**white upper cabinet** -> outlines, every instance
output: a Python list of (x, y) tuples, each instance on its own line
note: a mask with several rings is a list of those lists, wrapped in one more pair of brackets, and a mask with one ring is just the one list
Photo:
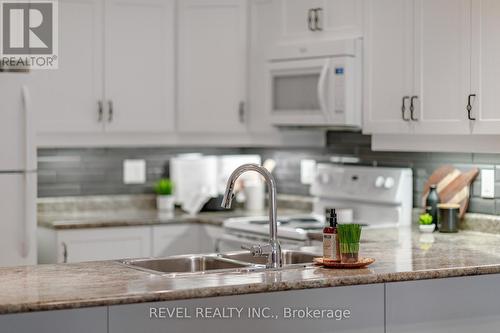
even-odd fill
[(371, 133), (408, 133), (415, 127), (410, 119), (410, 100), (413, 90), (413, 64), (414, 60), (413, 43), (413, 0), (369, 0), (365, 2), (364, 77), (364, 104), (363, 131)]
[(183, 0), (178, 2), (179, 9), (178, 26), (178, 123), (180, 132), (213, 133), (238, 133), (246, 131), (246, 106), (247, 51), (247, 2), (243, 0)]
[(473, 0), (473, 13), (472, 17), (473, 31), (472, 62), (472, 85), (471, 94), (475, 94), (477, 98), (471, 97), (471, 117), (477, 119), (472, 122), (473, 129), (473, 133), (482, 134), (500, 134), (500, 112), (498, 95), (500, 91), (500, 44), (499, 40), (500, 32), (500, 1), (496, 0)]
[(471, 92), (470, 84), (471, 74), (470, 70), (471, 48), (471, 0), (415, 0), (415, 87), (413, 95), (414, 118), (417, 125), (416, 132), (426, 134), (466, 134), (470, 132), (466, 109), (468, 96)]
[(389, 1), (365, 0), (365, 48), (364, 131), (368, 133), (381, 134), (413, 133), (420, 134), (468, 134), (470, 130), (466, 107), (471, 88), (470, 84), (471, 76), (471, 0), (397, 0)]
[(103, 124), (99, 119), (105, 115), (99, 113), (99, 105), (103, 98), (103, 0), (60, 0), (59, 5), (59, 68), (55, 70), (39, 70), (33, 71), (33, 78), (30, 91), (34, 110), (37, 114), (38, 128), (38, 133), (89, 133), (102, 131)]
[(174, 129), (174, 0), (105, 0), (105, 49), (106, 69), (105, 82), (106, 98), (105, 105), (107, 109), (106, 122), (106, 130), (116, 132), (166, 132)]
[(174, 0), (60, 0), (60, 40), (59, 69), (33, 72), (32, 88), (33, 102), (38, 114), (38, 133), (42, 135), (64, 133), (66, 140), (68, 134), (100, 133), (104, 131), (154, 133), (174, 130)]
[(338, 39), (350, 37), (359, 37), (362, 33), (362, 0), (279, 0), (281, 9), (280, 17), (281, 25), (281, 38), (283, 42), (306, 41), (328, 39)]

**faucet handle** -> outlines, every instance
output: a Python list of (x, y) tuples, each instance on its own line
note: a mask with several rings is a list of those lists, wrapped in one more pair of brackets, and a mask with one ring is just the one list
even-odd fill
[(272, 252), (272, 248), (271, 244), (268, 244), (264, 245), (259, 245), (245, 246), (241, 246), (242, 249), (247, 250), (251, 252), (253, 256), (269, 256)]

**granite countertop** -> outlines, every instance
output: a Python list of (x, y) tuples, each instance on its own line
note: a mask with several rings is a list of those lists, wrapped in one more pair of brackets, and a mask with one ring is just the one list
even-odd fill
[[(190, 215), (178, 210), (173, 213), (160, 213), (156, 210), (133, 210), (109, 211), (93, 211), (70, 213), (38, 213), (38, 226), (48, 228), (60, 230), (70, 229), (98, 228), (132, 226), (159, 225), (185, 223), (194, 223), (209, 224), (218, 226), (222, 226), (224, 220), (235, 217), (256, 216), (268, 216), (268, 210), (251, 212), (241, 209), (237, 209), (229, 211), (211, 212), (204, 212), (194, 215)], [(277, 213), (281, 216), (306, 214), (307, 211), (291, 209), (279, 209)]]
[(500, 235), (463, 231), (457, 234), (421, 234), (414, 230), (392, 228), (388, 229), (365, 229), (362, 235), (361, 254), (378, 260), (366, 269), (350, 270), (334, 270), (311, 265), (300, 268), (242, 273), (207, 274), (200, 276), (169, 277), (129, 268), (116, 261), (106, 261), (71, 264), (45, 265), (8, 268), (0, 268), (0, 313), (10, 313), (98, 306), (155, 301), (161, 301), (289, 290), (365, 284), (486, 274), (500, 273)]
[(204, 223), (216, 225), (221, 225), (226, 218), (249, 215), (249, 213), (243, 210), (200, 213), (196, 215), (190, 215), (178, 210), (172, 213), (160, 213), (156, 210), (152, 209), (136, 210), (138, 209), (132, 209), (128, 210), (88, 211), (53, 213), (38, 213), (38, 226), (55, 229), (70, 229), (93, 228), (110, 227), (133, 226), (185, 223)]
[[(61, 230), (65, 229), (72, 229), (114, 227), (154, 225), (184, 223), (199, 223), (217, 225), (221, 225), (225, 219), (236, 217), (255, 216), (268, 216), (268, 210), (258, 211), (249, 211), (239, 208), (232, 210), (199, 213), (195, 215), (190, 215), (178, 209), (171, 213), (160, 213), (155, 207), (154, 196), (146, 195), (137, 195), (135, 196), (101, 196), (77, 198), (70, 197), (41, 199), (38, 204), (37, 224), (42, 227)], [(278, 200), (278, 212), (280, 216), (304, 214), (312, 210), (312, 202), (310, 197), (279, 195)]]

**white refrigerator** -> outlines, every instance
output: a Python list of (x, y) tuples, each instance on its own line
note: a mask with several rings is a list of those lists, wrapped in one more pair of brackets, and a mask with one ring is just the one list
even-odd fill
[(28, 72), (0, 72), (0, 266), (12, 266), (36, 264), (37, 259), (36, 250), (36, 217), (37, 175), (36, 146), (34, 142), (34, 117), (30, 103), (29, 81), (32, 74)]

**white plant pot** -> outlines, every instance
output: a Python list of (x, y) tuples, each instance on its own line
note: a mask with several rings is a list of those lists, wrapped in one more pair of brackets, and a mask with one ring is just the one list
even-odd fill
[(420, 232), (425, 233), (430, 233), (434, 232), (435, 228), (435, 224), (425, 225), (420, 224), (419, 227)]
[(157, 209), (162, 212), (173, 212), (174, 210), (174, 196), (172, 195), (158, 195), (156, 199), (157, 201)]

